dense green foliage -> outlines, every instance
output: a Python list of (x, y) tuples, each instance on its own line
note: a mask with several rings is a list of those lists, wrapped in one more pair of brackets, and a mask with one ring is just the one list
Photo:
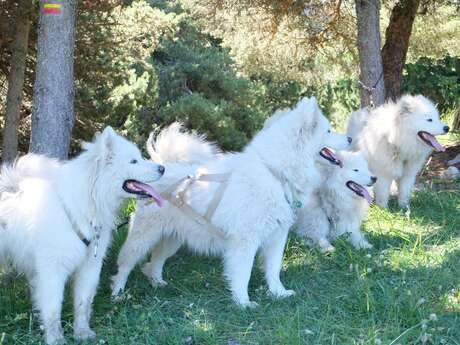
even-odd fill
[[(88, 14), (87, 22), (96, 19), (118, 24), (112, 27), (100, 26), (87, 41), (93, 44), (96, 38), (105, 42), (98, 56), (102, 59), (100, 65), (93, 63), (95, 75), (88, 74), (91, 69), (84, 69), (81, 79), (79, 104), (92, 102), (95, 123), (100, 125), (108, 123), (124, 131), (137, 143), (142, 144), (150, 131), (174, 121), (182, 121), (187, 127), (207, 134), (208, 138), (217, 142), (224, 150), (240, 150), (261, 126), (265, 118), (278, 108), (289, 106), (305, 95), (316, 95), (325, 113), (339, 129), (343, 130), (348, 114), (359, 107), (358, 89), (353, 74), (349, 77), (320, 82), (313, 78), (302, 80), (291, 73), (282, 74), (282, 67), (271, 68), (265, 58), (243, 66), (235, 61), (243, 61), (235, 37), (229, 34), (229, 23), (217, 15), (215, 22), (197, 16), (197, 1), (172, 1), (156, 0), (149, 3), (139, 0), (99, 16)], [(433, 63), (422, 59), (408, 65), (404, 84), (406, 92), (426, 94), (439, 103), (441, 110), (448, 110), (457, 104), (458, 84), (453, 76), (455, 59), (448, 57)], [(300, 55), (299, 68), (306, 70), (315, 67)], [(262, 57), (263, 52), (247, 45), (246, 51)], [(106, 83), (101, 83), (101, 68), (111, 72), (102, 76)], [(276, 59), (271, 62), (278, 67), (281, 62)], [(291, 69), (293, 61), (286, 60)]]
[(438, 104), (439, 111), (445, 111), (453, 108), (459, 104), (460, 98), (460, 57), (455, 57), (447, 56), (441, 59), (435, 59), (424, 57), (421, 58), (414, 63), (408, 64), (404, 76), (403, 87), (404, 91), (412, 94), (419, 93), (428, 97)]
[[(143, 1), (133, 1), (131, 5), (116, 9), (96, 18), (115, 25), (107, 27), (100, 25), (87, 42), (93, 43), (95, 37), (104, 42), (92, 65), (93, 69), (82, 68), (78, 86), (78, 104), (90, 105), (93, 120), (101, 124), (110, 124), (123, 131), (139, 144), (143, 144), (150, 131), (174, 121), (181, 121), (188, 127), (207, 134), (208, 138), (218, 142), (224, 150), (239, 150), (262, 125), (265, 118), (279, 105), (277, 101), (287, 102), (278, 98), (270, 103), (266, 103), (268, 86), (239, 74), (228, 49), (221, 46), (220, 40), (200, 30), (190, 15), (185, 12), (178, 1), (156, 1), (149, 4)], [(101, 76), (100, 69), (113, 71)], [(88, 15), (87, 21), (94, 20), (94, 15)], [(124, 36), (126, 39), (119, 43)]]

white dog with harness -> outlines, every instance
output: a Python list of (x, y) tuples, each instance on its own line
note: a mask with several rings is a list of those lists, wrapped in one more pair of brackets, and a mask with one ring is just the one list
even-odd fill
[[(145, 254), (152, 250), (151, 259), (142, 270), (156, 286), (166, 284), (162, 277), (162, 270), (166, 259), (175, 253), (183, 243), (199, 253), (219, 255), (223, 258), (225, 275), (228, 280), (234, 301), (244, 307), (252, 307), (258, 304), (249, 299), (248, 285), (255, 256), (258, 251), (263, 259), (263, 267), (269, 291), (276, 297), (292, 296), (294, 291), (285, 289), (279, 278), (285, 244), (290, 227), (294, 224), (297, 208), (308, 200), (312, 189), (320, 180), (315, 164), (315, 158), (327, 141), (331, 140), (341, 147), (349, 145), (348, 137), (332, 133), (330, 124), (322, 114), (315, 99), (304, 98), (292, 109), (287, 109), (276, 113), (276, 118), (254, 137), (242, 153), (230, 154), (217, 154), (215, 148), (201, 138), (180, 131), (180, 126), (176, 124), (163, 131), (149, 149), (153, 159), (166, 165), (166, 173), (156, 186), (169, 201), (162, 211), (138, 201), (136, 213), (132, 216), (128, 237), (121, 250), (118, 259), (118, 273), (113, 278), (112, 292), (115, 297), (124, 289), (129, 273)], [(195, 178), (182, 178), (192, 174)]]

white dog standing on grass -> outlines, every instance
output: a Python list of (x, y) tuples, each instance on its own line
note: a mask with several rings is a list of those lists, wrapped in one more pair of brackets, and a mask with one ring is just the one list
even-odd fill
[(407, 207), (409, 203), (412, 189), (418, 174), (432, 151), (445, 151), (444, 147), (436, 140), (435, 136), (448, 133), (449, 127), (440, 121), (439, 113), (434, 104), (428, 99), (422, 95), (415, 96), (405, 95), (395, 103), (389, 102), (369, 112), (364, 108), (352, 114), (348, 126), (348, 133), (353, 139), (354, 148), (362, 152), (369, 164), (370, 169), (379, 178), (374, 189), (376, 203), (382, 207), (387, 207), (390, 194), (391, 183), (395, 180), (398, 190), (398, 202), (400, 207)]
[[(212, 224), (222, 230), (220, 235), (210, 231), (207, 224), (201, 224), (174, 206), (168, 204), (160, 211), (139, 201), (136, 211), (131, 220), (128, 237), (121, 250), (118, 259), (118, 273), (113, 278), (113, 296), (117, 296), (124, 288), (129, 274), (136, 264), (152, 249), (151, 259), (142, 270), (155, 286), (166, 284), (162, 276), (164, 262), (184, 243), (197, 252), (222, 256), (224, 263), (224, 273), (228, 280), (233, 299), (240, 306), (253, 307), (258, 304), (249, 299), (248, 286), (255, 256), (259, 250), (263, 261), (263, 268), (269, 291), (276, 297), (292, 296), (294, 291), (285, 289), (279, 277), (285, 245), (289, 229), (295, 221), (296, 205), (305, 203), (310, 197), (312, 187), (321, 179), (313, 162), (327, 140), (332, 140), (338, 145), (348, 146), (347, 137), (333, 133), (328, 122), (321, 112), (314, 98), (301, 100), (293, 109), (285, 110), (276, 120), (255, 136), (242, 153), (216, 155), (200, 137), (180, 132), (177, 125), (164, 130), (150, 149), (153, 159), (160, 157), (167, 166), (166, 173), (158, 185), (162, 191), (186, 175), (195, 173), (216, 174), (230, 173), (226, 189), (211, 220)], [(204, 215), (220, 183), (195, 181), (185, 193), (185, 202), (202, 215)]]
[(366, 187), (372, 186), (378, 179), (369, 171), (367, 162), (360, 152), (354, 153), (343, 151), (337, 154), (343, 164), (342, 168), (325, 165), (321, 165), (320, 169), (325, 182), (315, 191), (310, 207), (300, 210), (296, 231), (299, 235), (308, 237), (324, 252), (330, 252), (336, 250), (329, 242), (346, 233), (349, 240), (354, 247), (367, 249), (373, 247), (365, 238), (360, 229), (361, 225), (367, 214), (372, 199)]
[(120, 205), (125, 198), (136, 196), (153, 198), (161, 205), (162, 200), (148, 183), (158, 180), (164, 172), (164, 167), (143, 159), (140, 152), (135, 146), (108, 127), (93, 142), (85, 144), (86, 151), (73, 160), (62, 163), (42, 156), (30, 154), (19, 159), (14, 166), (4, 166), (0, 178), (0, 257), (11, 259), (17, 269), (25, 273), (29, 281), (34, 305), (39, 310), (47, 344), (59, 344), (65, 342), (60, 320), (65, 285), (69, 277), (74, 273), (74, 334), (76, 339), (87, 339), (95, 336), (89, 325), (92, 303), (98, 283), (103, 259), (111, 238)]

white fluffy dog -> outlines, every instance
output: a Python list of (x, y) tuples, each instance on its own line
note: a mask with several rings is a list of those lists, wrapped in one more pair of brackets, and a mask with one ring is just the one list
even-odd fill
[[(291, 290), (286, 290), (279, 277), (284, 249), (288, 233), (295, 220), (296, 207), (310, 198), (312, 187), (321, 179), (314, 165), (315, 158), (325, 142), (332, 141), (347, 147), (348, 141), (346, 137), (332, 133), (330, 125), (319, 109), (316, 99), (302, 99), (293, 109), (279, 112), (275, 121), (259, 132), (242, 153), (214, 155), (202, 138), (179, 132), (177, 126), (163, 132), (149, 151), (153, 152), (153, 158), (161, 157), (167, 166), (166, 173), (157, 186), (163, 190), (188, 174), (199, 173), (214, 174), (231, 173), (226, 189), (211, 219), (212, 224), (222, 230), (220, 235), (210, 231), (207, 224), (201, 224), (174, 206), (168, 204), (160, 211), (141, 202), (137, 203), (137, 209), (131, 220), (128, 237), (119, 254), (117, 275), (113, 277), (113, 296), (117, 295), (125, 286), (129, 274), (138, 261), (153, 248), (150, 262), (144, 266), (143, 271), (155, 286), (165, 284), (162, 275), (164, 262), (184, 243), (199, 253), (220, 255), (224, 262), (224, 273), (228, 280), (234, 301), (242, 307), (253, 307), (258, 304), (249, 300), (248, 285), (255, 256), (259, 250), (263, 261), (263, 268), (269, 290), (275, 297), (286, 297), (295, 293)], [(205, 213), (220, 183), (197, 181), (190, 186), (185, 196), (186, 203), (201, 214)], [(196, 154), (201, 151), (210, 153), (208, 157)], [(177, 164), (175, 157), (182, 157)], [(173, 147), (176, 142), (184, 144)], [(183, 164), (184, 160), (194, 164)]]
[(359, 229), (368, 211), (369, 205), (373, 200), (365, 186), (372, 186), (378, 179), (369, 171), (367, 162), (361, 153), (353, 153), (344, 151), (337, 154), (344, 165), (340, 168), (324, 165), (320, 169), (325, 180), (315, 192), (310, 205), (300, 211), (296, 230), (299, 235), (308, 237), (324, 252), (330, 252), (335, 249), (330, 242), (342, 234), (348, 234), (351, 244), (357, 248), (372, 248)]
[(103, 259), (111, 238), (111, 232), (114, 227), (119, 207), (124, 199), (135, 196), (152, 197), (161, 204), (162, 200), (148, 184), (162, 177), (164, 167), (143, 159), (140, 152), (135, 146), (108, 127), (93, 142), (85, 144), (86, 151), (74, 159), (67, 162), (59, 162), (42, 156), (30, 154), (19, 159), (14, 166), (3, 166), (0, 182), (1, 199), (0, 204), (0, 256), (11, 260), (18, 270), (25, 273), (30, 283), (34, 305), (40, 313), (47, 344), (56, 344), (64, 342), (60, 319), (65, 284), (69, 277), (74, 273), (74, 334), (77, 339), (87, 339), (95, 336), (89, 325), (92, 301), (96, 291)]
[(363, 109), (352, 114), (348, 126), (348, 134), (353, 138), (354, 148), (360, 150), (368, 161), (371, 171), (375, 173), (378, 179), (374, 189), (376, 202), (379, 206), (387, 207), (392, 182), (395, 181), (398, 189), (398, 204), (403, 208), (408, 206), (412, 189), (417, 175), (433, 150), (440, 151), (444, 150), (443, 146), (436, 140), (435, 135), (445, 134), (449, 131), (449, 127), (440, 121), (438, 111), (433, 103), (425, 97), (420, 95), (416, 96), (405, 95), (397, 103), (389, 102), (369, 112)]

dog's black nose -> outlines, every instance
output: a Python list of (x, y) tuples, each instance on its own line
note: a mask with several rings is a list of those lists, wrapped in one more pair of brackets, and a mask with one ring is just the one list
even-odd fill
[(449, 126), (444, 126), (443, 129), (445, 133), (448, 133), (450, 129)]
[(165, 167), (163, 165), (159, 165), (158, 168), (158, 172), (162, 175), (163, 175), (165, 171)]
[(351, 143), (352, 142), (352, 138), (351, 137), (347, 137), (348, 143)]
[(377, 179), (377, 177), (376, 176), (372, 176), (371, 179), (372, 183), (376, 183)]

